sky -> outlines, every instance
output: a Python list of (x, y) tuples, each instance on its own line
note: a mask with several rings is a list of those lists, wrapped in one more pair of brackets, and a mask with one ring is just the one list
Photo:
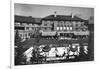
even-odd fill
[(84, 19), (88, 19), (90, 16), (94, 16), (94, 9), (92, 8), (83, 7), (79, 7), (65, 6), (61, 6), (47, 5), (43, 5), (31, 4), (27, 4), (15, 3), (14, 6), (14, 13), (15, 15), (28, 16), (36, 17), (41, 18), (46, 17), (46, 16), (54, 14), (55, 10), (56, 12), (56, 14), (59, 15), (72, 15), (70, 14), (76, 15)]

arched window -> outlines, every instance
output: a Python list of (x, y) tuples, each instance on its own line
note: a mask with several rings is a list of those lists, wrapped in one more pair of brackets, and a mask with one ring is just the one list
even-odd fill
[(59, 30), (59, 27), (57, 27), (57, 30)]
[(63, 27), (64, 30), (66, 30), (66, 27)]
[(60, 27), (60, 30), (64, 29), (62, 28), (64, 27)]
[(72, 30), (72, 27), (70, 27), (70, 30)]
[(67, 27), (67, 30), (69, 30), (69, 27)]

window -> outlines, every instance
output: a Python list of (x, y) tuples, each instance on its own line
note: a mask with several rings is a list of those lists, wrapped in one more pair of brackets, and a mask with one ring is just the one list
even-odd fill
[(32, 27), (32, 24), (28, 24), (31, 25)]
[(61, 24), (65, 22), (64, 21), (60, 21)]
[(47, 30), (47, 28), (44, 28), (44, 30)]
[(57, 30), (59, 30), (59, 27), (57, 27)]
[(48, 21), (46, 22), (50, 24), (52, 22)]
[(66, 30), (66, 27), (63, 27), (64, 30)]
[(70, 30), (72, 30), (72, 27), (70, 27)]
[(28, 33), (28, 36), (32, 35), (30, 34), (32, 33)]
[(69, 30), (69, 27), (67, 27), (67, 30)]
[(34, 27), (31, 28), (34, 29)]
[(27, 23), (23, 23), (21, 24), (25, 26), (26, 24)]
[(29, 30), (29, 27), (26, 27), (27, 30)]
[(78, 27), (78, 24), (76, 24), (76, 27)]
[(25, 30), (25, 28), (23, 27), (15, 27), (15, 30)]
[(32, 30), (31, 26), (29, 29), (30, 30)]
[(20, 26), (20, 23), (16, 22), (15, 25)]
[(61, 30), (64, 28), (60, 27), (60, 31)]
[(44, 26), (47, 26), (47, 24), (44, 24)]
[(27, 37), (27, 34), (25, 34), (25, 37)]

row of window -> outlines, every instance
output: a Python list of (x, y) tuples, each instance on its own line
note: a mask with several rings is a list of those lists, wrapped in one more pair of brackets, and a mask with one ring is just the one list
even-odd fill
[(57, 30), (73, 30), (73, 28), (71, 27), (57, 27)]
[[(62, 30), (72, 31), (73, 29), (73, 27), (57, 27), (57, 30), (64, 31)], [(85, 31), (89, 29), (86, 28), (75, 28), (76, 30)]]
[(20, 24), (25, 25), (32, 25), (32, 23), (25, 23), (15, 22), (16, 25), (22, 25)]
[[(81, 25), (83, 26), (85, 24), (81, 23), (77, 23), (79, 24), (76, 24), (76, 26)], [(30, 24), (22, 23), (22, 25), (32, 25), (34, 24)], [(15, 23), (15, 25), (19, 25), (17, 26), (21, 25), (21, 23), (17, 23), (19, 22)], [(45, 21), (44, 26), (48, 26), (48, 23), (46, 22)], [(59, 25), (58, 23), (59, 27), (60, 26), (64, 24)], [(49, 24), (52, 25), (52, 24), (53, 23)], [(62, 21), (61, 22), (62, 24)], [(69, 24), (70, 24), (70, 23), (69, 22)], [(72, 24), (71, 23), (71, 25), (72, 25)], [(65, 26), (66, 26), (66, 25), (65, 24)]]
[[(64, 27), (70, 26), (74, 26), (72, 24), (66, 25), (61, 24), (57, 24), (58, 27), (63, 26), (61, 27), (66, 26)], [(75, 24), (76, 27), (84, 26), (84, 24)], [(47, 23), (45, 24), (44, 25), (44, 26), (49, 26), (49, 25), (52, 26), (52, 24), (50, 24), (48, 25)]]
[(31, 26), (39, 26), (37, 24), (27, 23), (15, 23), (16, 26), (28, 26), (26, 25)]
[(19, 34), (19, 35), (22, 39), (25, 38), (29, 38), (31, 34), (29, 33), (25, 33), (27, 34)]
[(26, 27), (26, 30), (36, 30), (38, 28), (30, 27)]

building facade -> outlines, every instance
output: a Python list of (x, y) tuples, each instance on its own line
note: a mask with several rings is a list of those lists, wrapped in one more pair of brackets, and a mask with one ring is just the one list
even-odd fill
[(80, 18), (76, 16), (70, 15), (59, 15), (53, 14), (55, 15), (50, 15), (41, 19), (41, 24), (42, 22), (41, 26), (44, 28), (40, 29), (44, 32), (48, 31), (46, 32), (49, 34), (48, 32), (50, 31), (54, 31), (58, 33), (69, 33), (67, 32), (77, 34), (83, 35), (82, 34), (88, 35), (89, 33), (87, 23), (88, 25), (88, 20), (85, 20)]
[(21, 16), (15, 15), (15, 24), (14, 22), (15, 34), (17, 29), (19, 33), (19, 35), (21, 38), (22, 39), (30, 38), (32, 34), (34, 34), (37, 29), (39, 28), (41, 23), (40, 22), (36, 22), (35, 20), (36, 19), (30, 16), (28, 17), (24, 16)]

